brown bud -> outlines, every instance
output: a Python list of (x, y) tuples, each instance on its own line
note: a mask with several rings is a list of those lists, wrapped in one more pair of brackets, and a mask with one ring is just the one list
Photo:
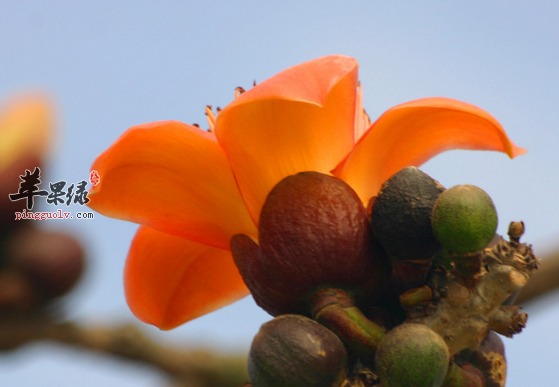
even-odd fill
[(63, 295), (73, 287), (81, 276), (84, 268), (84, 254), (81, 246), (77, 240), (64, 233), (48, 231), (30, 227), (20, 231), (9, 241), (8, 256), (13, 265), (21, 271), (26, 274), (36, 289), (40, 298), (49, 299)]
[(37, 295), (32, 284), (26, 275), (13, 268), (4, 268), (0, 273), (0, 315), (4, 315), (25, 314), (35, 309), (38, 303)]
[(511, 222), (509, 226), (508, 234), (511, 241), (511, 242), (515, 242), (517, 243), (519, 242), (522, 235), (524, 234), (525, 230), (525, 225), (523, 221), (519, 221), (521, 222)]
[(485, 379), (485, 387), (504, 387), (506, 378), (506, 361), (504, 344), (500, 336), (493, 331), (490, 331), (477, 350), (466, 350), (459, 354), (459, 360), (468, 362), (480, 370)]
[(41, 167), (39, 159), (34, 156), (20, 157), (4, 169), (0, 171), (0, 231), (5, 230), (13, 230), (29, 222), (19, 220), (15, 221), (15, 212), (21, 212), (26, 209), (27, 203), (26, 199), (11, 201), (9, 195), (11, 194), (18, 193), (20, 181), (21, 183), (20, 175), (25, 175), (25, 170), (34, 171), (35, 167)]
[(448, 372), (443, 383), (442, 387), (486, 387), (485, 379), (481, 373), (478, 369), (469, 364), (464, 364), (458, 365), (451, 361)]
[(259, 246), (245, 235), (235, 235), (231, 241), (232, 253), (239, 270), (257, 303), (272, 315), (287, 313), (309, 314), (308, 306), (304, 306), (312, 292), (323, 286), (338, 287), (360, 294), (366, 294), (369, 298), (380, 289), (389, 269), (386, 264), (375, 252), (366, 210), (355, 192), (344, 182), (331, 176), (315, 172), (304, 172), (286, 178), (276, 185), (268, 196), (262, 210), (259, 225)]
[(322, 387), (340, 387), (345, 378), (346, 350), (338, 337), (326, 328), (312, 320), (302, 316), (294, 315), (283, 315), (263, 325), (254, 339), (250, 351), (248, 363), (248, 371), (253, 387), (307, 387), (311, 386)]

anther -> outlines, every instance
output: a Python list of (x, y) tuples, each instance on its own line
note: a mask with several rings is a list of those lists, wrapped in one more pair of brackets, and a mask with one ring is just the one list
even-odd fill
[(213, 111), (211, 105), (207, 105), (205, 109), (205, 114), (206, 114), (209, 126), (209, 131), (212, 132), (214, 131), (215, 125), (217, 118), (217, 117)]
[(245, 92), (245, 89), (241, 87), (237, 87), (236, 89), (235, 87), (235, 98), (239, 98), (238, 97)]

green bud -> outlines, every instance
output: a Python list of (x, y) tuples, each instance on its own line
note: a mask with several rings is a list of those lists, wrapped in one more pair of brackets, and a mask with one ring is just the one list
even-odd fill
[(470, 185), (459, 185), (451, 188), (442, 193), (434, 205), (432, 216), (432, 226), (436, 237), (443, 247), (454, 253), (466, 253), (480, 250), (486, 247), (494, 236), (498, 222), (496, 209), (491, 199), (487, 193), (478, 187)]
[(405, 323), (388, 332), (381, 342), (376, 352), (376, 369), (384, 387), (441, 387), (448, 370), (450, 355), (446, 344), (442, 337), (423, 324), (411, 324)]

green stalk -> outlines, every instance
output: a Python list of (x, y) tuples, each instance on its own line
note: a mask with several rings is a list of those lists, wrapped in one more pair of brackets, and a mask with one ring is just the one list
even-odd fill
[(341, 289), (324, 289), (317, 292), (311, 299), (314, 319), (334, 332), (345, 343), (356, 352), (363, 355), (370, 356), (374, 355), (375, 351), (386, 332), (384, 328), (368, 319), (354, 303), (353, 295)]

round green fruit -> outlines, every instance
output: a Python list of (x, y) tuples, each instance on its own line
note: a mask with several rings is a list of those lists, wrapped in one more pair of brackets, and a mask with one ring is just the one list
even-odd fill
[(433, 209), (431, 222), (434, 234), (444, 248), (455, 253), (466, 253), (476, 251), (486, 247), (494, 236), (498, 222), (496, 209), (491, 199), (487, 193), (478, 187), (470, 185), (459, 185), (444, 191), (437, 200)]
[(381, 342), (377, 350), (375, 360), (377, 372), (384, 387), (441, 387), (447, 372), (450, 358), (448, 348), (442, 337), (423, 324), (411, 324), (405, 323), (388, 332)]
[(263, 325), (254, 339), (250, 350), (248, 362), (248, 372), (253, 387), (340, 387), (345, 379), (347, 355), (344, 345), (336, 335), (325, 327), (306, 317), (297, 315), (282, 315)]

